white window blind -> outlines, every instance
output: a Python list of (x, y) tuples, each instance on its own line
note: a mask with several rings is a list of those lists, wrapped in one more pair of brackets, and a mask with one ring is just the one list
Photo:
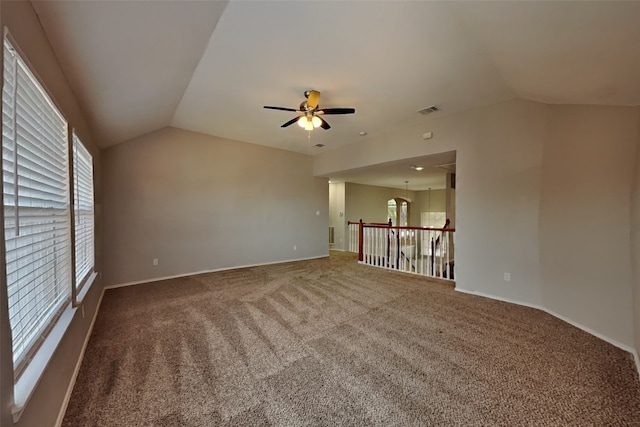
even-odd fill
[(4, 216), (8, 301), (13, 347), (14, 370), (17, 377), (44, 338), (70, 299), (72, 279), (69, 199), (68, 142), (68, 127), (66, 121), (6, 38), (4, 45), (3, 123), (2, 129)]
[(94, 203), (93, 180), (93, 163), (92, 156), (74, 132), (73, 137), (74, 184), (74, 207), (75, 229), (75, 275), (76, 291), (80, 290), (94, 267)]

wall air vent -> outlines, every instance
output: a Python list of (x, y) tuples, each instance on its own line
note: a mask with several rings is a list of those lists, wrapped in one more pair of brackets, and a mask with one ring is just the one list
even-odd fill
[(434, 106), (427, 107), (416, 111), (420, 114), (425, 115), (439, 111), (439, 109), (437, 106), (433, 105)]

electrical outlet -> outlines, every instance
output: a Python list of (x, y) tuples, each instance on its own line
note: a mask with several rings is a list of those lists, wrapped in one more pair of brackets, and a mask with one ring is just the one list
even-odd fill
[(297, 246), (295, 244), (293, 247), (294, 252), (295, 251), (297, 250)]
[(507, 282), (511, 281), (511, 274), (507, 272), (505, 272), (504, 275), (504, 281), (508, 281)]
[(156, 266), (158, 265), (158, 260), (159, 259), (155, 258), (153, 260), (153, 265)]

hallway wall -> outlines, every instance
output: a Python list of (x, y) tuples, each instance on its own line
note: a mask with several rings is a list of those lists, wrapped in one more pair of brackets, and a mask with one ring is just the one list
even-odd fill
[[(632, 174), (639, 127), (640, 107), (553, 106), (522, 100), (513, 100), (486, 107), (453, 114), (435, 115), (419, 119), (401, 129), (317, 156), (314, 162), (314, 174), (329, 177), (331, 173), (397, 160), (457, 150), (456, 226), (456, 282), (459, 290), (544, 308), (628, 349), (634, 345), (630, 244), (632, 186), (635, 178)], [(606, 255), (593, 259), (602, 249), (602, 242), (595, 238), (590, 241), (594, 229), (601, 230), (609, 242), (620, 242), (606, 246)], [(434, 138), (426, 143), (420, 136), (427, 131), (433, 132)], [(511, 273), (511, 281), (504, 281), (504, 272)]]

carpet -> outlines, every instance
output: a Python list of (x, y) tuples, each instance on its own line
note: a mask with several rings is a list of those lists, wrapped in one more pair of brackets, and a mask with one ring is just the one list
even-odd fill
[(331, 425), (414, 426), (617, 426), (640, 425), (640, 384), (632, 355), (539, 310), (456, 292), (450, 284), (432, 282), (425, 278), (358, 264), (353, 254), (334, 252), (328, 258), (225, 271), (107, 290), (63, 421), (63, 426), (327, 426)]

